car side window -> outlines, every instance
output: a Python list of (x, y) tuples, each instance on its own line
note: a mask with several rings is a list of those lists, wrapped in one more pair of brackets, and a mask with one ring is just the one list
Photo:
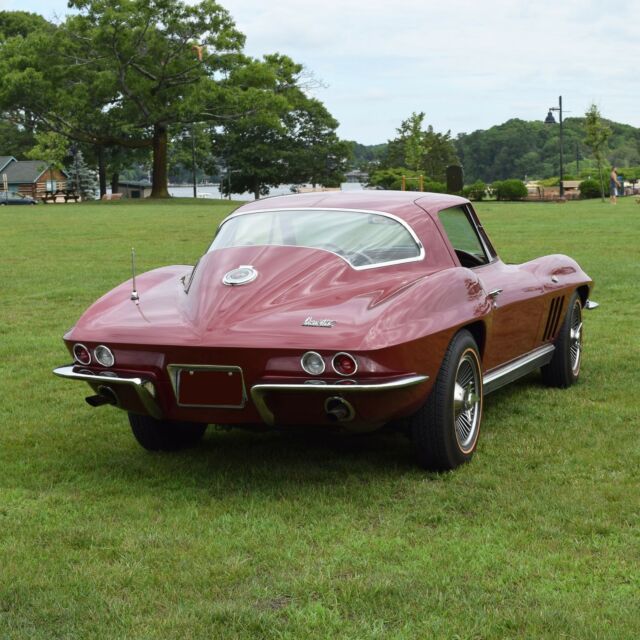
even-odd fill
[(439, 211), (439, 219), (454, 250), (463, 267), (471, 268), (487, 264), (490, 259), (467, 212), (463, 207), (457, 206)]

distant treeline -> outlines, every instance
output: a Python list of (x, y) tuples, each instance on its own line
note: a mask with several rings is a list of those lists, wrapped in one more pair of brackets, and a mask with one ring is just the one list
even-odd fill
[[(518, 178), (523, 180), (548, 178), (559, 175), (559, 142), (560, 130), (559, 125), (547, 125), (540, 121), (528, 121), (513, 119), (489, 129), (459, 134), (452, 142), (464, 172), (464, 180), (467, 185), (481, 179), (487, 183), (510, 178)], [(564, 176), (583, 176), (595, 169), (595, 163), (585, 142), (584, 118), (571, 117), (563, 121)], [(620, 167), (640, 166), (640, 128), (602, 119), (612, 130), (606, 157), (610, 164)], [(375, 165), (384, 164), (389, 144), (367, 145), (352, 143), (355, 167), (371, 170)]]

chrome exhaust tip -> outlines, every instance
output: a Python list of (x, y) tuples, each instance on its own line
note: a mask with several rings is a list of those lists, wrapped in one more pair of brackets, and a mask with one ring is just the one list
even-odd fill
[(348, 422), (354, 419), (355, 415), (355, 410), (351, 404), (343, 398), (336, 396), (327, 399), (324, 404), (325, 411), (329, 420), (333, 422)]

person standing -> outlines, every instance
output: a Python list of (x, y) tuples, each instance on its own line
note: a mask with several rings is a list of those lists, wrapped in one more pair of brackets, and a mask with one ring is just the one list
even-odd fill
[(621, 184), (618, 178), (617, 171), (617, 167), (613, 166), (610, 176), (610, 201), (613, 205), (617, 203), (617, 190), (621, 185)]

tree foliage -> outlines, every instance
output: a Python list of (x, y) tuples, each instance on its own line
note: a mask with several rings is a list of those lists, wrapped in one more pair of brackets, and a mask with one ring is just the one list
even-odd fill
[(172, 0), (70, 0), (69, 6), (78, 12), (69, 16), (58, 28), (34, 31), (24, 38), (10, 38), (3, 47), (0, 68), (6, 80), (0, 93), (0, 107), (29, 113), (39, 127), (61, 133), (77, 140), (103, 146), (147, 147), (153, 150), (153, 196), (167, 196), (167, 149), (169, 129), (172, 125), (219, 119), (227, 115), (220, 89), (224, 77), (242, 58), (240, 53), (244, 40), (227, 12), (213, 0), (202, 0), (195, 4)]
[(380, 168), (369, 174), (369, 185), (375, 187), (388, 190), (400, 190), (402, 187), (403, 176), (405, 176), (405, 181), (406, 189), (412, 191), (418, 189), (420, 174), (404, 167), (395, 167), (391, 168)]
[(604, 202), (605, 192), (603, 170), (608, 139), (612, 136), (612, 130), (607, 124), (602, 121), (599, 110), (595, 104), (591, 104), (585, 114), (585, 143), (590, 149), (596, 161), (599, 176), (601, 197)]
[(442, 182), (429, 180), (420, 172), (403, 167), (377, 169), (370, 174), (369, 179), (369, 185), (371, 186), (389, 190), (401, 190), (404, 183), (404, 190), (409, 191), (419, 191), (421, 187), (423, 191), (427, 192), (442, 193), (446, 193), (446, 184)]
[[(537, 179), (559, 175), (559, 126), (549, 126), (540, 121), (530, 122), (514, 119), (497, 126), (467, 134), (460, 134), (455, 143), (468, 183), (479, 179), (488, 182), (510, 178)], [(597, 162), (585, 140), (585, 118), (571, 117), (563, 121), (564, 174), (587, 175), (597, 172)], [(612, 132), (609, 142), (610, 149), (605, 154), (609, 162), (621, 167), (640, 164), (640, 130), (630, 126), (603, 120)]]
[(45, 18), (38, 14), (22, 11), (0, 11), (0, 44), (6, 42), (9, 38), (18, 37), (24, 38), (36, 31), (44, 29), (51, 29), (54, 27)]
[(24, 159), (29, 150), (36, 144), (33, 130), (5, 119), (0, 119), (0, 140), (2, 141), (1, 150), (2, 155), (9, 156), (13, 156), (19, 159)]
[[(196, 165), (214, 171), (215, 155), (225, 155), (225, 162), (235, 164), (234, 181), (259, 186), (250, 190), (263, 193), (271, 185), (289, 181), (308, 181), (326, 184), (339, 182), (350, 148), (336, 137), (337, 124), (321, 102), (305, 95), (305, 71), (285, 56), (267, 56), (260, 62), (243, 56), (244, 39), (226, 10), (213, 0), (201, 0), (193, 5), (185, 0), (69, 0), (69, 7), (76, 10), (58, 26), (37, 24), (26, 16), (9, 16), (0, 22), (11, 35), (0, 43), (0, 109), (12, 123), (27, 119), (34, 130), (53, 132), (83, 144), (88, 157), (99, 162), (102, 192), (106, 189), (106, 172), (109, 165), (115, 183), (123, 166), (122, 157), (142, 162), (137, 150), (152, 154), (152, 197), (167, 197), (168, 155), (172, 140), (176, 144), (172, 159), (179, 173), (193, 172), (189, 131), (197, 131)], [(212, 131), (220, 149), (211, 151)]]
[(335, 132), (338, 124), (321, 102), (308, 96), (302, 89), (304, 68), (286, 56), (274, 54), (240, 68), (230, 75), (229, 84), (245, 87), (245, 92), (236, 95), (238, 102), (236, 108), (246, 113), (245, 117), (229, 119), (214, 138), (215, 147), (221, 158), (226, 178), (222, 184), (223, 193), (251, 191), (256, 198), (268, 194), (271, 187), (284, 183), (312, 183), (330, 186), (340, 183), (350, 155), (349, 145), (339, 140)]
[(36, 144), (30, 149), (26, 156), (33, 160), (41, 160), (45, 162), (47, 166), (54, 167), (61, 170), (64, 166), (64, 162), (69, 153), (69, 144), (67, 139), (59, 134), (47, 131), (36, 134), (35, 140)]
[(91, 170), (85, 161), (81, 150), (77, 149), (72, 161), (68, 163), (68, 176), (67, 185), (69, 189), (73, 188), (80, 194), (83, 200), (94, 200), (99, 190), (95, 172)]
[(424, 129), (425, 114), (414, 112), (405, 120), (401, 124), (397, 131), (398, 136), (388, 142), (387, 151), (381, 162), (383, 168), (403, 167), (424, 175), (438, 182), (444, 182), (446, 167), (455, 164), (460, 164), (449, 131), (445, 133), (437, 133), (430, 124)]

